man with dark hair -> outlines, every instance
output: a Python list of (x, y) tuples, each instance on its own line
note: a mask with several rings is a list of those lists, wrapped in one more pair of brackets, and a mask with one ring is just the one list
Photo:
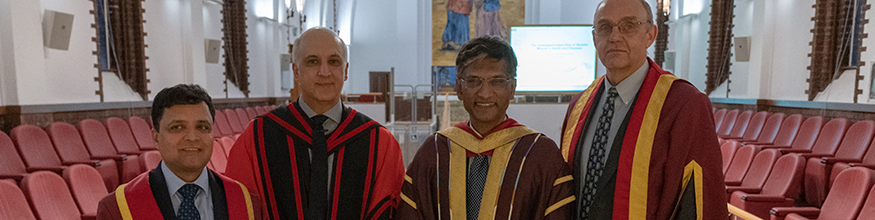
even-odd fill
[(126, 184), (122, 185), (99, 202), (97, 219), (187, 219), (191, 220), (208, 219), (261, 219), (260, 204), (257, 197), (250, 195), (246, 187), (238, 182), (205, 168), (211, 157), (213, 149), (211, 131), (215, 115), (210, 96), (198, 85), (181, 84), (163, 90), (156, 95), (152, 105), (153, 136), (163, 160), (158, 167), (137, 177)]
[(403, 201), (398, 210), (398, 219), (569, 219), (575, 207), (571, 171), (562, 158), (558, 148), (551, 139), (518, 123), (506, 115), (506, 110), (515, 93), (517, 60), (512, 49), (506, 42), (494, 37), (480, 37), (472, 40), (462, 47), (456, 61), (458, 79), (456, 87), (457, 94), (470, 116), (470, 121), (461, 123), (430, 136), (420, 148), (410, 165), (402, 189), (401, 197)]
[(606, 68), (606, 74), (592, 83), (590, 87), (573, 98), (568, 108), (562, 130), (561, 148), (563, 155), (573, 170), (578, 206), (576, 211), (577, 219), (726, 219), (727, 213), (721, 158), (709, 98), (689, 83), (663, 70), (647, 56), (647, 48), (656, 40), (657, 26), (653, 24), (650, 6), (643, 0), (603, 0), (595, 11), (593, 38), (599, 58)]
[(292, 65), (296, 83), (300, 87), (301, 94), (297, 101), (276, 109), (255, 119), (238, 139), (231, 152), (226, 175), (240, 181), (259, 195), (265, 200), (264, 210), (271, 219), (388, 219), (393, 212), (400, 190), (404, 169), (399, 145), (392, 135), (383, 127), (363, 114), (342, 104), (340, 95), (348, 70), (346, 45), (334, 32), (326, 28), (314, 28), (306, 31), (296, 39)]

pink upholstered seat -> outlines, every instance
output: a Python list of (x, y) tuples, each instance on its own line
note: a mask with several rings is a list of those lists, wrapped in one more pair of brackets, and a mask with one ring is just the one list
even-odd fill
[(71, 164), (75, 163), (92, 164), (96, 170), (100, 173), (107, 190), (114, 190), (119, 184), (119, 175), (118, 166), (115, 160), (111, 159), (106, 159), (98, 160), (91, 157), (78, 131), (73, 125), (63, 122), (55, 122), (46, 127), (46, 132), (53, 143), (55, 148), (64, 164)]
[(47, 171), (37, 171), (29, 175), (22, 180), (21, 186), (22, 190), (29, 200), (35, 215), (40, 219), (80, 219), (82, 216), (63, 178), (59, 175), (55, 173)]
[(838, 175), (836, 182), (831, 189), (821, 208), (811, 207), (779, 207), (773, 208), (770, 212), (773, 220), (779, 220), (786, 219), (791, 220), (812, 218), (821, 219), (855, 219), (863, 206), (864, 200), (867, 196), (875, 181), (875, 177), (872, 170), (865, 168), (852, 168), (844, 171)]
[(780, 207), (793, 206), (795, 200), (794, 199), (800, 190), (805, 162), (804, 158), (797, 154), (782, 155), (775, 163), (766, 181), (761, 189), (746, 189), (736, 188), (734, 192), (730, 195), (730, 204), (742, 209), (761, 218), (766, 219), (769, 217), (769, 210), (774, 207)]
[(80, 212), (85, 216), (96, 216), (99, 201), (108, 194), (108, 190), (100, 185), (100, 174), (92, 167), (80, 164), (78, 164), (70, 167), (64, 171), (63, 176), (69, 187), (74, 199), (78, 205)]

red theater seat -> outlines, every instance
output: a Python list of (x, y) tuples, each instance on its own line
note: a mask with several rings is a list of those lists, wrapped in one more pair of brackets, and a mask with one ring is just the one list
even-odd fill
[(223, 112), (219, 110), (215, 110), (215, 116), (214, 129), (219, 129), (220, 133), (224, 136), (234, 136), (235, 134), (234, 130), (231, 127), (230, 123), (228, 119)]
[(855, 219), (862, 208), (864, 200), (867, 196), (875, 180), (875, 176), (872, 170), (865, 168), (852, 168), (844, 171), (838, 175), (836, 183), (832, 188), (821, 208), (811, 207), (775, 207), (770, 211), (771, 219), (776, 220), (786, 219), (790, 220), (814, 218), (819, 219)]
[(144, 151), (157, 150), (157, 145), (152, 137), (152, 129), (145, 120), (139, 117), (133, 116), (128, 119), (131, 130), (134, 137), (137, 143), (140, 148), (140, 151)]
[(224, 112), (232, 129), (235, 134), (240, 134), (242, 133), (244, 129), (241, 124), (238, 116), (235, 110), (231, 109), (225, 109)]
[[(802, 156), (807, 158), (812, 157), (821, 157), (834, 155), (840, 143), (850, 124), (846, 118), (835, 118), (826, 123), (822, 128), (813, 145), (810, 150), (796, 149), (779, 149), (783, 154), (790, 153), (800, 153)], [(800, 134), (797, 138), (801, 138)]]
[[(81, 215), (79, 210), (63, 178), (59, 175), (55, 173), (47, 171), (37, 171), (29, 175), (23, 179), (21, 185), (22, 190), (29, 200), (35, 214), (40, 219), (79, 219), (86, 216)], [(87, 216), (93, 218), (95, 216)]]
[(12, 220), (36, 220), (26, 199), (20, 188), (12, 182), (0, 181), (0, 197), (3, 197), (0, 200), (0, 218)]
[(86, 119), (79, 122), (79, 131), (86, 146), (93, 159), (114, 159), (119, 166), (120, 183), (125, 183), (137, 176), (142, 172), (139, 162), (138, 155), (128, 155), (118, 153), (111, 140), (103, 124), (93, 119)]
[(255, 118), (255, 117), (259, 115), (255, 109), (251, 107), (246, 107), (245, 109), (247, 113), (249, 119), (251, 120)]
[(264, 107), (260, 106), (256, 106), (255, 108), (257, 115), (263, 115), (267, 112)]
[(743, 146), (737, 142), (727, 142), (721, 145), (721, 151), (723, 162), (723, 173), (725, 174), (730, 165), (730, 164), (736, 153), (739, 147)]
[(740, 186), (727, 186), (727, 202), (732, 193), (737, 190), (740, 190), (748, 192), (760, 191), (771, 172), (776, 161), (780, 155), (775, 149), (770, 149), (766, 150), (763, 150), (758, 153), (751, 163), (751, 167), (744, 177)]
[[(783, 119), (784, 113), (776, 113), (769, 117), (759, 138), (754, 141), (749, 141), (741, 140), (742, 144), (770, 145), (785, 146), (791, 146), (793, 141), (799, 130), (802, 120), (802, 115), (795, 114)], [(782, 118), (782, 120), (776, 120), (778, 128), (777, 130), (770, 130), (770, 123), (776, 123), (772, 120), (776, 118)]]
[(773, 145), (764, 145), (760, 147), (767, 148), (772, 148), (800, 150), (809, 150), (813, 147), (814, 143), (819, 135), (825, 122), (823, 117), (819, 116), (815, 116), (807, 119), (801, 124), (798, 132), (793, 139), (792, 144), (788, 145), (777, 145), (777, 142)]
[(219, 173), (224, 173), (227, 163), (227, 158), (224, 151), (223, 147), (219, 142), (214, 140), (213, 149), (210, 162), (209, 163), (213, 170)]
[(63, 122), (54, 122), (47, 127), (46, 131), (61, 159), (63, 164), (71, 164), (75, 163), (86, 164), (92, 164), (100, 174), (102, 178), (107, 190), (114, 190), (119, 184), (119, 173), (116, 161), (112, 159), (95, 160), (90, 156), (86, 147), (78, 131), (73, 125)]
[(769, 210), (774, 207), (785, 207), (794, 205), (794, 199), (800, 190), (805, 160), (798, 154), (782, 155), (775, 163), (769, 176), (761, 189), (739, 189), (732, 193), (730, 197), (730, 204), (742, 209), (761, 218), (765, 219), (769, 219)]
[(834, 156), (824, 157), (813, 157), (809, 158), (806, 166), (804, 178), (804, 188), (807, 202), (812, 205), (817, 206), (821, 206), (827, 195), (830, 172), (834, 163), (838, 161), (860, 161), (867, 149), (875, 132), (875, 121), (869, 120), (865, 120), (854, 123), (848, 130), (835, 153)]
[[(723, 139), (728, 140), (732, 140), (740, 142), (750, 142), (757, 141), (761, 134), (769, 135), (773, 136), (768, 140), (763, 141), (769, 141), (773, 140), (778, 128), (780, 124), (783, 119), (783, 113), (778, 113), (770, 117), (768, 112), (762, 111), (757, 113), (752, 116), (749, 123), (742, 136), (738, 138), (734, 138), (728, 137)], [(771, 127), (764, 127), (768, 124)]]
[(744, 177), (747, 173), (750, 167), (750, 165), (754, 157), (760, 150), (757, 146), (741, 146), (736, 153), (725, 175), (725, 184), (728, 186), (737, 186), (741, 184)]
[(864, 204), (861, 210), (856, 219), (859, 220), (869, 220), (875, 217), (875, 186), (873, 186), (869, 193), (865, 203)]
[(16, 183), (26, 176), (28, 172), (23, 161), (21, 159), (13, 143), (9, 137), (4, 133), (0, 131), (0, 179), (13, 179)]
[(230, 157), (230, 153), (233, 146), (234, 146), (235, 140), (229, 137), (224, 137), (219, 140), (223, 147), (226, 156)]
[(62, 164), (47, 134), (39, 127), (32, 125), (21, 125), (12, 129), (10, 133), (11, 137), (17, 148), (29, 172), (32, 172), (36, 170), (46, 170), (55, 172), (59, 174), (67, 167)]
[(127, 154), (132, 154), (137, 155), (141, 153), (139, 145), (137, 144), (131, 131), (130, 127), (123, 119), (115, 117), (111, 117), (106, 120), (105, 124), (106, 126), (112, 141), (118, 153)]
[(242, 128), (245, 129), (245, 128), (254, 117), (249, 117), (249, 115), (246, 110), (245, 110), (241, 108), (237, 108), (236, 107), (235, 112)]
[(727, 112), (723, 119), (723, 121), (717, 131), (718, 137), (721, 137), (728, 136), (731, 131), (736, 123), (739, 112), (738, 108)]
[(722, 125), (723, 120), (727, 111), (729, 111), (726, 109), (718, 109), (714, 114), (715, 125), (715, 129), (719, 130), (719, 129)]
[(79, 209), (83, 216), (96, 216), (99, 201), (108, 194), (108, 190), (100, 185), (100, 175), (94, 167), (78, 164), (70, 167), (64, 171), (63, 176), (64, 179), (67, 183), (74, 199), (78, 205)]
[(148, 151), (140, 155), (140, 166), (144, 168), (146, 173), (157, 167), (160, 163), (162, 159), (161, 154), (157, 151)]
[[(742, 137), (745, 133), (749, 125), (753, 115), (753, 110), (747, 110), (742, 112), (737, 116), (736, 121), (734, 125), (728, 134), (721, 137), (722, 138), (738, 139)], [(767, 114), (766, 112), (763, 113)]]
[(875, 141), (872, 141), (864, 157), (859, 161), (854, 161), (848, 160), (844, 161), (836, 160), (837, 162), (833, 166), (832, 170), (830, 173), (830, 185), (834, 184), (837, 174), (846, 169), (853, 167), (865, 167), (871, 169), (875, 169)]

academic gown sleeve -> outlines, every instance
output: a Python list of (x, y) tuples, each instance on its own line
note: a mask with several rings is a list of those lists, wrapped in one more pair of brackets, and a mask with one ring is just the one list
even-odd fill
[(379, 153), (376, 164), (376, 170), (374, 194), (371, 200), (368, 213), (365, 217), (380, 217), (376, 219), (390, 219), (395, 212), (398, 206), (405, 171), (400, 146), (392, 134), (383, 127), (379, 127), (380, 133), (378, 143), (380, 143)]
[[(725, 219), (728, 214), (725, 189), (723, 180), (721, 151), (716, 136), (710, 101), (707, 97), (689, 84), (680, 83), (674, 87), (665, 103), (666, 106), (674, 106), (663, 110), (677, 111), (673, 121), (666, 122), (670, 129), (668, 137), (669, 146), (666, 170), (664, 174), (665, 181), (664, 192), (674, 191), (678, 193), (663, 194), (658, 216), (668, 217), (670, 213), (674, 212), (675, 219), (695, 219), (700, 216), (704, 219)], [(688, 174), (689, 180), (684, 179)], [(676, 204), (669, 206), (663, 204)], [(671, 197), (673, 201), (666, 199)]]
[[(434, 144), (436, 136), (432, 135), (424, 141), (424, 143), (419, 149), (408, 167), (407, 173), (404, 177), (404, 181), (401, 190), (401, 200), (398, 206), (396, 219), (415, 220), (432, 220), (437, 219), (439, 210), (438, 205), (432, 202), (438, 200), (434, 189), (437, 185), (436, 173), (435, 148)], [(447, 212), (443, 215), (449, 215)], [(448, 197), (441, 197), (443, 199)]]
[(99, 201), (97, 213), (96, 218), (98, 220), (121, 220), (122, 218), (118, 206), (116, 199), (115, 193), (113, 192)]
[(249, 123), (247, 127), (241, 135), (239, 136), (231, 150), (229, 156), (226, 170), (224, 175), (241, 183), (253, 194), (257, 195), (261, 199), (252, 202), (258, 202), (261, 208), (260, 212), (263, 214), (267, 214), (266, 205), (265, 201), (269, 198), (264, 194), (264, 190), (256, 180), (260, 173), (255, 164), (256, 159), (253, 127), (254, 123)]
[[(542, 191), (540, 201), (542, 201), (539, 207), (545, 207), (544, 213), (535, 213), (541, 217), (546, 220), (558, 220), (571, 219), (576, 209), (576, 199), (573, 192), (574, 184), (571, 170), (562, 159), (558, 146), (552, 141), (546, 141), (550, 138), (546, 138), (538, 143), (541, 147), (541, 151), (545, 155), (541, 158), (549, 158), (543, 161), (552, 161), (543, 165), (548, 168), (543, 170), (551, 171), (542, 181)], [(530, 159), (536, 159), (536, 157)]]

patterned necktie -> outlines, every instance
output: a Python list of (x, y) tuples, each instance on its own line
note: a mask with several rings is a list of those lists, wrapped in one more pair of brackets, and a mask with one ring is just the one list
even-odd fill
[(467, 182), (467, 220), (474, 220), (478, 219), (482, 194), (484, 189), (490, 163), (490, 158), (484, 155), (472, 156)]
[(601, 177), (604, 166), (604, 159), (606, 155), (606, 146), (608, 142), (608, 131), (610, 130), (614, 112), (614, 104), (618, 95), (616, 88), (612, 87), (609, 91), (608, 96), (602, 110), (602, 114), (598, 121), (598, 125), (593, 137), (592, 144), (590, 150), (586, 169), (587, 169), (583, 190), (583, 197), (580, 204), (582, 206), (581, 211), (580, 219), (587, 219), (590, 206), (596, 194), (597, 181)]
[(177, 212), (177, 216), (179, 220), (200, 220), (200, 215), (195, 205), (194, 199), (200, 187), (194, 184), (186, 184), (177, 191), (183, 198), (181, 203), (178, 208)]
[(324, 115), (317, 115), (311, 118), (313, 121), (312, 128), (313, 126), (312, 153), (309, 194), (309, 219), (316, 220), (320, 220), (325, 219), (327, 202), (327, 181), (328, 177), (327, 166), (327, 142), (324, 132), (323, 123), (329, 118)]

